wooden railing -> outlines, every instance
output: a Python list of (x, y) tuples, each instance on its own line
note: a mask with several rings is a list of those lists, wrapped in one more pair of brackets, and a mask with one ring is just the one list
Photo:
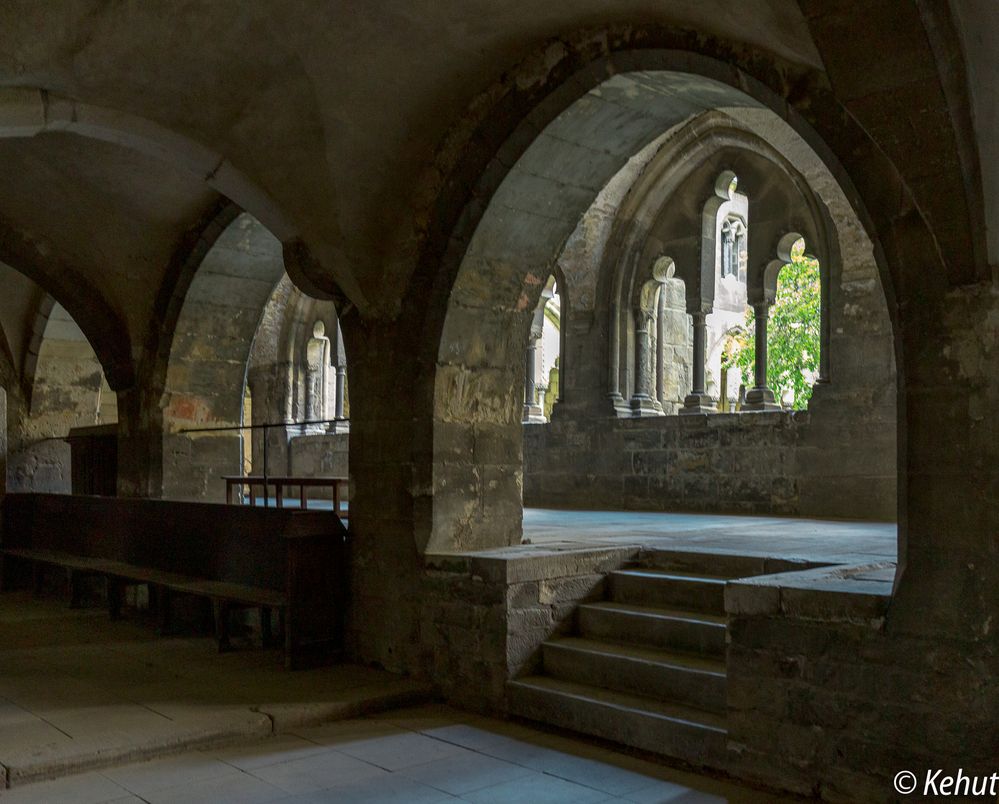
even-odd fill
[(348, 510), (341, 508), (345, 501), (343, 491), (348, 481), (347, 478), (331, 477), (271, 476), (236, 476), (222, 476), (226, 483), (226, 503), (231, 504), (239, 504), (241, 500), (235, 499), (234, 490), (242, 497), (244, 489), (249, 491), (248, 499), (251, 506), (256, 505), (255, 488), (262, 489), (265, 506), (269, 498), (269, 490), (273, 486), (276, 508), (283, 508), (286, 499), (293, 498), (286, 494), (286, 489), (298, 487), (299, 492), (297, 496), (301, 509), (305, 510), (308, 506), (308, 488), (327, 488), (331, 490), (333, 509), (342, 519), (348, 518)]

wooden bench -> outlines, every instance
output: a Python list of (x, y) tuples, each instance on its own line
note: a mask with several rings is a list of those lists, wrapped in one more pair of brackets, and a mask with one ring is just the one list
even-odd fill
[(39, 494), (7, 494), (0, 506), (2, 525), (0, 545), (0, 589), (3, 583), (5, 560), (29, 562), (36, 572), (41, 565), (61, 566), (68, 571), (71, 606), (79, 603), (79, 578), (84, 575), (98, 575), (106, 578), (110, 616), (119, 617), (126, 584), (148, 584), (164, 629), (169, 627), (171, 597), (176, 594), (196, 595), (211, 601), (220, 651), (229, 648), (229, 611), (235, 607), (260, 607), (263, 640), (270, 642), (270, 611), (277, 611), (283, 624), (285, 663), (290, 668), (311, 666), (334, 659), (342, 651), (347, 551), (346, 530), (334, 512), (295, 510), (120, 498)]

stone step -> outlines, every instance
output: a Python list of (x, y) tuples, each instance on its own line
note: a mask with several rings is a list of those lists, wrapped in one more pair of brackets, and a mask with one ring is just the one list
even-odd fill
[(624, 569), (609, 573), (609, 599), (618, 603), (676, 609), (724, 615), (724, 592), (726, 579), (717, 577), (674, 572), (670, 573), (639, 569)]
[(730, 579), (749, 577), (767, 574), (767, 559), (762, 556), (749, 556), (737, 554), (713, 553), (704, 553), (681, 550), (643, 550), (640, 558), (632, 568), (636, 568), (673, 573), (690, 574)]
[(714, 712), (724, 713), (726, 706), (726, 679), (724, 662), (718, 659), (710, 659), (639, 647), (568, 636), (543, 643), (543, 666), (546, 675), (577, 683), (679, 703)]
[(695, 614), (669, 609), (635, 606), (611, 602), (581, 604), (577, 611), (577, 628), (580, 635), (589, 639), (628, 643), (654, 648), (720, 657), (724, 657), (726, 648), (726, 618), (709, 614)]
[(507, 687), (511, 714), (619, 743), (631, 747), (682, 760), (698, 767), (721, 767), (726, 750), (727, 736), (723, 719), (717, 714), (675, 704), (543, 676), (534, 676), (508, 682)]
[(669, 572), (711, 576), (730, 579), (742, 578), (829, 566), (824, 562), (809, 561), (804, 559), (782, 558), (759, 555), (755, 556), (733, 553), (675, 550), (644, 549), (632, 567)]

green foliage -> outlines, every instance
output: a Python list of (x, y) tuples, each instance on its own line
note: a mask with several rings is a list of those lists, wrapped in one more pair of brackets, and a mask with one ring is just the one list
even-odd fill
[[(818, 261), (803, 254), (798, 248), (792, 255), (792, 261), (781, 270), (778, 281), (776, 300), (770, 311), (768, 326), (768, 385), (779, 401), (788, 392), (793, 409), (805, 409), (812, 392), (812, 385), (818, 375), (820, 343), (820, 285)], [(755, 354), (755, 344), (751, 333), (756, 332), (753, 311), (748, 309), (746, 319), (746, 335), (733, 355), (733, 364), (742, 368), (745, 377), (753, 377)]]
[(558, 398), (559, 390), (559, 358), (556, 358), (554, 364), (549, 373), (548, 382), (548, 387), (545, 395), (544, 408), (544, 415), (546, 419), (550, 420), (554, 404)]

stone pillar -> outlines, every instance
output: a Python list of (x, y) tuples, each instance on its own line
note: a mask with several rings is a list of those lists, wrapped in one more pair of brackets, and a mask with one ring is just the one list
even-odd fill
[(651, 340), (650, 336), (651, 314), (641, 309), (635, 312), (636, 331), (635, 336), (635, 390), (630, 402), (633, 416), (646, 416), (658, 414), (652, 394), (652, 383), (650, 353)]
[(780, 410), (781, 406), (775, 400), (774, 394), (767, 386), (767, 370), (768, 366), (767, 343), (767, 327), (769, 311), (769, 305), (765, 302), (753, 305), (755, 317), (755, 356), (754, 377), (755, 387), (748, 391), (742, 410), (747, 411), (767, 411)]
[(532, 334), (529, 339), (526, 355), (525, 400), (523, 416), (523, 423), (541, 423), (545, 421), (542, 408), (537, 402), (535, 377), (536, 373), (536, 354), (538, 337)]
[(665, 392), (665, 350), (666, 308), (666, 283), (660, 287), (658, 294), (656, 340), (656, 378), (655, 401), (658, 412), (663, 412), (663, 408)]
[(684, 406), (679, 412), (683, 414), (711, 414), (717, 412), (713, 400), (705, 389), (706, 331), (706, 312), (696, 312), (691, 314), (693, 322), (692, 377), (692, 391), (684, 400)]
[(329, 425), (328, 432), (335, 433), (344, 433), (349, 431), (349, 422), (344, 419), (346, 380), (346, 365), (340, 364), (335, 367), (334, 400), (334, 417), (335, 421)]
[[(123, 497), (156, 498), (163, 496), (163, 415), (158, 396), (153, 398), (133, 387), (117, 392), (118, 406), (118, 466), (117, 495)], [(238, 450), (234, 453), (238, 461)]]
[(830, 383), (830, 347), (832, 335), (831, 292), (831, 266), (827, 263), (820, 263), (820, 341), (819, 372), (816, 381), (816, 385), (824, 385)]
[(337, 419), (342, 419), (344, 414), (344, 400), (346, 368), (343, 364), (336, 367), (335, 391), (335, 402), (334, 417)]

